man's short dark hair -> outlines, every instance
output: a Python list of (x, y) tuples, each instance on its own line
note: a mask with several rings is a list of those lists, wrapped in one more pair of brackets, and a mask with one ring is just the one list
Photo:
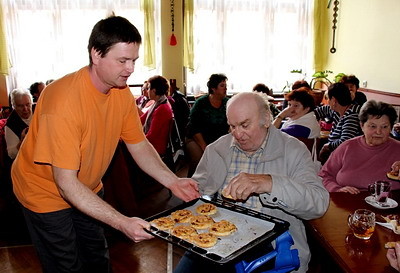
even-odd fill
[(340, 83), (335, 83), (329, 86), (328, 91), (328, 98), (331, 99), (332, 99), (333, 96), (338, 102), (341, 106), (346, 106), (351, 104), (352, 102), (352, 100), (349, 88), (343, 83), (339, 82)]
[(88, 48), (90, 63), (92, 66), (91, 50), (92, 48), (100, 53), (102, 58), (106, 55), (113, 45), (120, 43), (134, 43), (141, 44), (142, 39), (140, 34), (136, 27), (132, 24), (125, 18), (118, 16), (111, 16), (107, 18), (99, 21), (93, 28), (89, 39)]

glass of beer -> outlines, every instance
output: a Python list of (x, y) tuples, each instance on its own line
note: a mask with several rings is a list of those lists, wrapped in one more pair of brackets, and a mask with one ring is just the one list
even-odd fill
[(369, 210), (363, 209), (359, 209), (354, 212), (354, 213), (349, 215), (348, 220), (348, 225), (352, 230), (355, 237), (360, 239), (367, 240), (371, 237), (375, 229), (375, 213)]

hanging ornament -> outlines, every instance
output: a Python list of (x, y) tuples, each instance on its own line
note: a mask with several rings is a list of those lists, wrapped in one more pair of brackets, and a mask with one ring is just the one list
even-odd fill
[[(338, 9), (339, 3), (339, 2), (340, 1), (336, 0), (332, 3), (334, 3), (333, 14), (333, 27), (332, 25), (333, 33), (332, 31), (333, 37), (332, 42), (332, 46), (330, 50), (330, 51), (333, 55), (336, 51), (335, 44), (335, 35), (337, 27), (337, 25), (336, 25), (338, 21), (337, 22), (338, 13), (339, 7)], [(328, 9), (330, 7), (332, 0), (330, 0), (328, 5)]]
[(171, 20), (172, 34), (170, 38), (170, 45), (173, 46), (177, 45), (177, 41), (175, 36), (174, 33), (174, 0), (170, 0), (170, 12)]

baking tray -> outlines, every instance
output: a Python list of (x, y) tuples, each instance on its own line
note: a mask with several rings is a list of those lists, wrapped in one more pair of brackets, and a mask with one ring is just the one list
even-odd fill
[[(183, 248), (193, 253), (201, 256), (215, 263), (224, 264), (236, 259), (250, 249), (259, 244), (266, 241), (271, 242), (289, 228), (289, 222), (252, 210), (218, 198), (210, 200), (200, 198), (177, 206), (173, 208), (152, 216), (146, 219), (148, 222), (158, 218), (168, 216), (174, 211), (182, 209), (187, 209), (192, 211), (194, 215), (198, 215), (195, 211), (196, 207), (204, 203), (211, 203), (217, 206), (218, 210), (217, 213), (211, 216), (216, 222), (224, 219), (230, 221), (235, 224), (238, 230), (229, 236), (218, 236), (218, 241), (215, 246), (208, 248), (202, 248), (197, 246), (186, 240), (171, 235), (169, 231), (161, 230), (152, 225), (147, 232), (168, 242)], [(208, 232), (200, 230), (199, 233), (204, 232)]]

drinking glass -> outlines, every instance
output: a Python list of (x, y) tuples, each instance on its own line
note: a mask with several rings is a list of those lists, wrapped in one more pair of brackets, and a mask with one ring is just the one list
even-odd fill
[(359, 209), (354, 212), (354, 213), (349, 215), (348, 220), (348, 226), (352, 229), (354, 236), (360, 239), (367, 240), (371, 237), (375, 229), (375, 213), (369, 210), (363, 209)]

